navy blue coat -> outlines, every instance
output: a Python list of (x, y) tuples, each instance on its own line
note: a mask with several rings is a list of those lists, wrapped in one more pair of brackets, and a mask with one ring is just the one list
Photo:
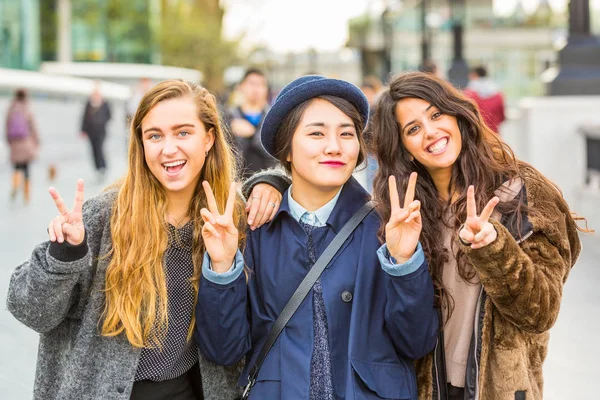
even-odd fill
[[(376, 254), (380, 244), (376, 234), (381, 222), (374, 210), (358, 227), (332, 261), (321, 277), (328, 324), (334, 388), (337, 399), (417, 399), (416, 378), (412, 360), (420, 358), (432, 351), (436, 343), (438, 320), (433, 304), (434, 298), (433, 285), (425, 262), (415, 271), (404, 276), (392, 276), (383, 270)], [(216, 284), (202, 276), (196, 312), (196, 327), (194, 335), (202, 353), (218, 364), (233, 364), (246, 355), (248, 362), (240, 380), (240, 385), (247, 384), (248, 372), (259, 352), (271, 326), (307, 272), (309, 265), (306, 233), (290, 214), (286, 192), (279, 211), (272, 222), (248, 234), (244, 258), (249, 272), (229, 284)], [(313, 343), (313, 305), (311, 292), (281, 334), (265, 360), (251, 394), (250, 399), (309, 399), (310, 365)], [(318, 257), (352, 215), (369, 199), (369, 194), (352, 178), (345, 185), (325, 227), (314, 229), (313, 236)], [(342, 298), (344, 291), (353, 294), (349, 302), (347, 294)]]

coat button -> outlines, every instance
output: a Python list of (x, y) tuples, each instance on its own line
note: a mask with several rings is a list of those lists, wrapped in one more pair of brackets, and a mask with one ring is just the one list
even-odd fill
[(347, 303), (351, 302), (353, 297), (352, 295), (353, 294), (348, 291), (344, 291), (341, 296), (342, 300)]
[(117, 392), (121, 394), (124, 393), (125, 390), (123, 386), (119, 386), (118, 388), (117, 386)]

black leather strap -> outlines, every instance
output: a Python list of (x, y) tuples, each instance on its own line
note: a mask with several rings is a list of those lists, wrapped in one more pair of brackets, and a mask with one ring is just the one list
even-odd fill
[(251, 389), (255, 382), (259, 371), (267, 355), (282, 331), (306, 297), (329, 263), (345, 242), (366, 216), (374, 209), (374, 202), (366, 202), (348, 221), (334, 238), (309, 271), (292, 296), (287, 303), (270, 330), (253, 367), (250, 369), (249, 380), (248, 384), (245, 389), (242, 399), (247, 399)]

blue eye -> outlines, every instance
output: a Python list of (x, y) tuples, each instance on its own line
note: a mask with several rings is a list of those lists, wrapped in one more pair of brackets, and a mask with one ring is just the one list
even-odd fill
[(159, 134), (155, 133), (156, 134), (150, 134), (148, 138), (152, 140), (158, 140), (161, 136)]
[(181, 131), (180, 133), (179, 131), (179, 135), (184, 137), (189, 135), (189, 132), (185, 131)]

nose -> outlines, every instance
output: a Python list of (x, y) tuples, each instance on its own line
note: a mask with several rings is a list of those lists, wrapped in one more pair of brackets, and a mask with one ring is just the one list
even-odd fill
[(341, 147), (339, 141), (340, 140), (337, 134), (333, 133), (328, 135), (325, 149), (325, 153), (331, 155), (339, 155), (341, 152)]
[(177, 143), (175, 139), (169, 136), (168, 135), (165, 139), (164, 144), (163, 151), (162, 149), (163, 154), (167, 155), (171, 155), (177, 153), (178, 149)]
[(437, 128), (434, 122), (432, 121), (425, 121), (423, 125), (423, 130), (424, 128), (426, 138), (429, 139), (434, 138), (437, 134)]

